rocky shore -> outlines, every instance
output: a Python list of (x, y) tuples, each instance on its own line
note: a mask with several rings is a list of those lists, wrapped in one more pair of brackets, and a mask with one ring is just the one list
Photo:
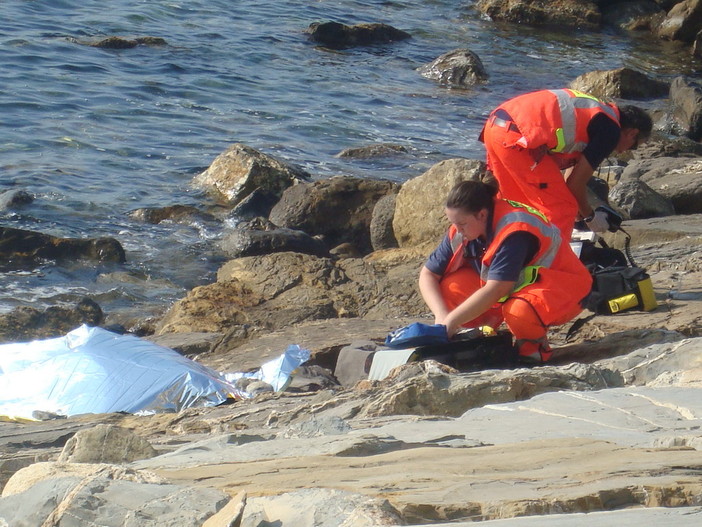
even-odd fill
[[(178, 413), (56, 416), (30, 422), (0, 421), (0, 527), (98, 525), (197, 527), (463, 525), (477, 521), (494, 526), (655, 524), (686, 527), (702, 522), (702, 252), (702, 146), (702, 87), (682, 76), (668, 86), (631, 69), (587, 73), (570, 86), (605, 97), (647, 100), (657, 120), (653, 139), (633, 154), (613, 159), (598, 175), (609, 187), (608, 201), (622, 213), (633, 259), (650, 273), (658, 308), (649, 312), (633, 310), (611, 316), (583, 314), (577, 332), (572, 324), (552, 329), (554, 356), (548, 366), (456, 369), (432, 360), (402, 364), (381, 380), (343, 378), (338, 361), (346, 349), (380, 344), (391, 330), (414, 321), (431, 322), (416, 286), (418, 270), (445, 230), (442, 202), (457, 180), (489, 178), (482, 160), (448, 159), (403, 184), (342, 176), (322, 180), (242, 144), (233, 145), (192, 181), (216, 204), (135, 211), (133, 216), (147, 222), (203, 219), (231, 226), (218, 247), (227, 257), (214, 282), (191, 290), (162, 315), (138, 321), (115, 318), (87, 298), (74, 308), (19, 309), (0, 317), (0, 343), (59, 336), (82, 323), (126, 331), (175, 350), (219, 372), (242, 372), (257, 368), (295, 343), (311, 351), (311, 359), (297, 370), (285, 392), (266, 391), (214, 407), (193, 407)], [(124, 252), (116, 239), (75, 241), (2, 227), (0, 252), (7, 262), (25, 265), (39, 258), (124, 261)], [(695, 50), (702, 2), (624, 2), (616, 17)], [(600, 2), (553, 1), (547, 17), (534, 6), (524, 20), (514, 20), (516, 2), (480, 1), (477, 8), (495, 20), (600, 25), (602, 16), (616, 16)], [(410, 37), (381, 25), (350, 26), (317, 24), (309, 28), (310, 37), (335, 48)], [(477, 55), (460, 50), (429, 65), (421, 72), (445, 84), (488, 82)], [(395, 145), (373, 145), (338, 155), (362, 158), (399, 153)], [(624, 249), (626, 238), (622, 232), (605, 236), (608, 246)], [(25, 194), (0, 196), (3, 207), (22, 202)]]

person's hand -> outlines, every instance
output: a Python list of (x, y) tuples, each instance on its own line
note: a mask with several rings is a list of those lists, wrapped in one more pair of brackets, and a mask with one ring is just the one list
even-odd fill
[(589, 217), (584, 219), (587, 226), (592, 232), (599, 233), (603, 233), (608, 231), (610, 226), (607, 213), (603, 210), (598, 209), (594, 211), (593, 215)]

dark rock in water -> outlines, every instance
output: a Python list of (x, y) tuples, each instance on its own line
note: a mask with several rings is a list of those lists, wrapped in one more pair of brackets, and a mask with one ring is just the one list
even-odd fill
[(85, 259), (105, 262), (124, 263), (126, 259), (125, 251), (119, 242), (113, 238), (109, 237), (90, 239), (80, 239), (60, 238), (37, 232), (7, 227), (0, 227), (0, 258), (7, 264), (23, 264), (45, 260), (76, 260)]
[(401, 145), (385, 143), (380, 143), (361, 147), (349, 148), (344, 150), (336, 156), (340, 158), (367, 159), (395, 155), (407, 152), (407, 149)]
[(0, 192), (0, 210), (7, 210), (31, 203), (34, 201), (34, 196), (23, 190), (7, 190), (9, 191)]
[(562, 0), (540, 1), (490, 0), (479, 0), (476, 4), (476, 9), (493, 20), (507, 22), (537, 26), (547, 26), (565, 28), (579, 28), (596, 29), (600, 27), (602, 16), (596, 4), (589, 0)]
[(310, 35), (310, 39), (333, 49), (340, 49), (358, 46), (366, 46), (393, 42), (411, 38), (410, 34), (406, 32), (385, 24), (378, 23), (362, 24), (351, 26), (336, 22), (328, 22), (320, 23), (316, 22), (310, 25), (306, 31)]
[(19, 307), (8, 313), (0, 315), (0, 342), (4, 343), (13, 342), (26, 342), (31, 340), (53, 338), (62, 336), (81, 325), (99, 326), (105, 318), (99, 305), (89, 298), (83, 298), (75, 307), (71, 308), (63, 306), (52, 306), (43, 311), (30, 307)]
[(180, 223), (187, 223), (196, 220), (212, 221), (216, 218), (209, 214), (203, 212), (192, 206), (178, 205), (167, 206), (169, 207), (155, 208), (144, 208), (135, 210), (130, 213), (130, 217), (148, 223), (157, 224), (167, 220)]
[(322, 256), (328, 256), (329, 252), (325, 244), (320, 240), (301, 231), (285, 228), (279, 228), (264, 219), (260, 219), (241, 224), (220, 243), (222, 248), (228, 256), (234, 258), (267, 254), (279, 252), (294, 252)]
[(122, 49), (129, 49), (134, 48), (140, 45), (155, 46), (165, 46), (167, 43), (164, 38), (147, 36), (145, 37), (138, 37), (131, 39), (119, 36), (113, 36), (95, 41), (89, 41), (72, 38), (69, 39), (70, 41), (89, 46), (105, 49), (113, 49), (117, 50)]
[(702, 6), (701, 2), (688, 0), (679, 2), (673, 7), (668, 12), (661, 22), (655, 29), (655, 33), (662, 39), (682, 41), (688, 43), (692, 43), (695, 39), (702, 25)]
[(418, 68), (419, 73), (424, 77), (438, 81), (443, 85), (451, 87), (467, 88), (487, 81), (489, 77), (478, 55), (470, 50), (466, 49), (457, 49), (442, 55), (430, 63)]
[(232, 215), (245, 220), (250, 220), (259, 217), (268, 217), (272, 209), (278, 201), (280, 196), (273, 192), (257, 188), (235, 206), (232, 210)]

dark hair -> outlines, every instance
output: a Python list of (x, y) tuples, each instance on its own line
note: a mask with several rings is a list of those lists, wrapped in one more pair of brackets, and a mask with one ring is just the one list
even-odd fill
[(639, 107), (631, 105), (625, 105), (620, 107), (620, 127), (630, 129), (638, 129), (640, 133), (640, 137), (644, 139), (649, 137), (652, 130), (652, 120), (650, 116), (646, 111)]
[(480, 181), (472, 180), (458, 182), (449, 193), (446, 202), (446, 207), (452, 209), (460, 209), (468, 213), (474, 214), (484, 209), (492, 210), (494, 202), (494, 198), (497, 193), (497, 188), (493, 186)]

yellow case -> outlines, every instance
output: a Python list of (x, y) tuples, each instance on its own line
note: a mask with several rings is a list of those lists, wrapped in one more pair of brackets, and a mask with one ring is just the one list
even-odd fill
[(611, 312), (615, 313), (638, 306), (639, 302), (637, 297), (635, 293), (631, 293), (609, 300), (608, 303)]
[(645, 279), (638, 282), (638, 287), (642, 305), (642, 309), (645, 311), (650, 311), (656, 309), (658, 306), (654, 293), (650, 277)]

